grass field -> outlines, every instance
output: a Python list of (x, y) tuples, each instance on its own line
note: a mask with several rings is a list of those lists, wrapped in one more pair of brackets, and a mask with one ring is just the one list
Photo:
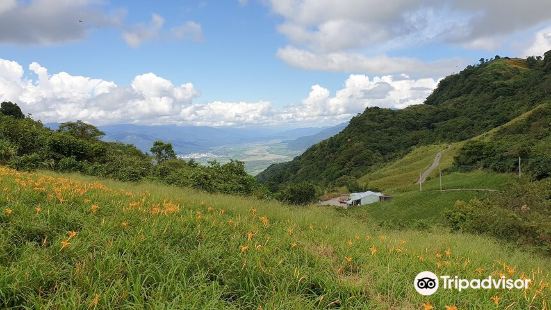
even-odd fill
[[(360, 182), (366, 184), (370, 187), (381, 189), (389, 193), (403, 192), (413, 190), (421, 172), (428, 168), (432, 163), (437, 153), (441, 151), (442, 155), (440, 162), (439, 168), (443, 170), (451, 167), (455, 155), (457, 151), (462, 145), (462, 143), (456, 143), (454, 144), (421, 146), (415, 149), (402, 158), (382, 167), (374, 172), (366, 175), (360, 179)], [(427, 180), (438, 176), (439, 170), (435, 169), (429, 176)]]
[[(551, 259), (497, 242), (485, 237), (436, 231), (393, 230), (382, 228), (373, 220), (350, 217), (335, 209), (315, 207), (291, 207), (250, 198), (216, 195), (147, 183), (131, 184), (87, 178), (76, 175), (59, 175), (51, 173), (23, 173), (0, 167), (0, 307), (47, 308), (204, 308), (289, 309), (332, 308), (407, 309), (456, 307), (460, 309), (543, 309), (549, 307)], [(533, 283), (528, 290), (441, 290), (428, 298), (415, 293), (412, 283), (416, 274), (424, 270), (470, 278), (480, 278), (488, 276), (529, 277)]]

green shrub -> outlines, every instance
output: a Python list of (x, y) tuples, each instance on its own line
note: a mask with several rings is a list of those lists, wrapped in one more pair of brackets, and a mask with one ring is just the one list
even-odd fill
[(505, 192), (492, 195), (483, 200), (474, 199), (468, 202), (458, 201), (453, 208), (445, 213), (446, 220), (453, 231), (461, 231), (479, 234), (484, 233), (498, 238), (523, 244), (533, 245), (551, 253), (551, 180), (536, 182), (521, 182), (514, 184)]
[(79, 162), (75, 157), (65, 157), (58, 161), (57, 165), (56, 166), (56, 170), (64, 172), (72, 172), (83, 171), (83, 166), (84, 166), (83, 162)]
[(18, 170), (31, 171), (39, 169), (44, 167), (42, 159), (38, 154), (34, 153), (33, 154), (20, 156), (16, 157), (11, 160), (10, 161), (8, 165), (13, 168)]
[(4, 164), (8, 162), (12, 159), (17, 155), (17, 146), (10, 142), (4, 139), (0, 139), (0, 164)]
[(303, 183), (292, 184), (286, 187), (283, 191), (279, 193), (278, 199), (287, 203), (299, 205), (305, 205), (314, 202), (317, 198), (317, 192), (316, 188), (312, 183), (306, 182), (301, 182)]

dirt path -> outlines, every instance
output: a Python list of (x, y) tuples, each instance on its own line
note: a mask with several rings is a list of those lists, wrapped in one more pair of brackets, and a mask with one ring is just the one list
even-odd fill
[(436, 155), (433, 162), (430, 167), (427, 168), (421, 175), (417, 182), (417, 184), (425, 182), (427, 177), (431, 174), (433, 170), (437, 168), (439, 166), (442, 155), (442, 151), (441, 151), (436, 154)]

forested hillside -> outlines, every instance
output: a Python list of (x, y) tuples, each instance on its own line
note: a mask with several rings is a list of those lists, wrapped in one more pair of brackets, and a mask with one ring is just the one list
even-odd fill
[(436, 90), (428, 97), (423, 105), (412, 106), (401, 110), (395, 110), (376, 108), (368, 108), (361, 114), (353, 118), (342, 132), (310, 148), (291, 162), (273, 165), (257, 176), (258, 180), (266, 184), (273, 190), (278, 190), (290, 184), (307, 181), (326, 186), (338, 184), (343, 178), (361, 177), (375, 167), (403, 156), (415, 146), (445, 143), (467, 140), (502, 125), (541, 104), (547, 99), (551, 98), (551, 50), (542, 58), (514, 59), (497, 57), (489, 60), (481, 59), (480, 64), (468, 67), (459, 73), (447, 77), (440, 82)]

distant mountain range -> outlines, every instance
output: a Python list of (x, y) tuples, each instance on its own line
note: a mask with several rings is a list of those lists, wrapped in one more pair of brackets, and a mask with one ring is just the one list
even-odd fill
[[(336, 127), (313, 127), (289, 129), (285, 128), (257, 127), (236, 128), (230, 127), (184, 126), (170, 125), (151, 125), (118, 124), (98, 127), (105, 133), (103, 140), (132, 144), (147, 152), (155, 140), (161, 140), (172, 143), (176, 152), (184, 154), (209, 151), (213, 147), (279, 140), (288, 142), (293, 149), (303, 149), (328, 137), (335, 133), (336, 128), (342, 129), (346, 125), (340, 125)], [(59, 124), (55, 123), (45, 125), (52, 129), (56, 129)]]
[(323, 129), (317, 133), (312, 135), (304, 136), (297, 138), (293, 140), (284, 141), (287, 145), (290, 150), (303, 151), (313, 145), (331, 137), (337, 134), (344, 129), (347, 125), (347, 123), (343, 123), (332, 127), (330, 127)]

